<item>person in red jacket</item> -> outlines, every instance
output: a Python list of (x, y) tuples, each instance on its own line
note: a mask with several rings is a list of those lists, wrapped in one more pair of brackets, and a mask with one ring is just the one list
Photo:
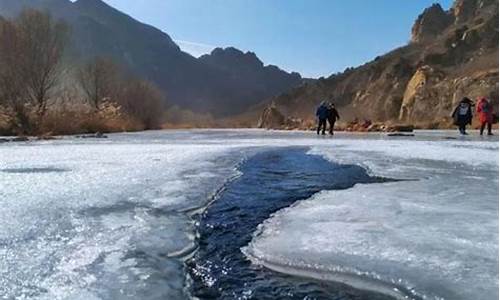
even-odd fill
[(481, 125), (480, 130), (480, 135), (483, 135), (485, 127), (487, 126), (488, 131), (488, 135), (493, 135), (492, 131), (493, 115), (493, 108), (489, 101), (484, 97), (479, 97), (476, 109), (477, 114), (478, 114)]

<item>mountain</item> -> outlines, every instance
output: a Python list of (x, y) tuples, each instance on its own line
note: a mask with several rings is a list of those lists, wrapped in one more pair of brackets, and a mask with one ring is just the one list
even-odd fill
[(248, 52), (244, 53), (236, 48), (229, 47), (224, 49), (220, 48), (216, 48), (208, 55), (204, 55), (199, 58), (200, 62), (209, 67), (217, 70), (230, 78), (227, 82), (227, 86), (222, 90), (236, 89), (239, 93), (239, 98), (245, 109), (256, 103), (254, 99), (265, 99), (272, 95), (279, 95), (280, 93), (300, 84), (302, 79), (299, 73), (288, 73), (273, 65), (265, 66), (253, 52)]
[[(299, 74), (285, 72), (274, 66), (265, 66), (254, 54), (242, 52), (233, 48), (217, 49), (211, 54), (198, 59), (182, 51), (169, 35), (151, 26), (144, 24), (117, 10), (100, 0), (80, 0), (73, 2), (66, 0), (0, 0), (0, 15), (11, 17), (15, 16), (24, 8), (28, 7), (48, 11), (55, 17), (64, 19), (72, 27), (71, 56), (80, 61), (99, 56), (111, 57), (138, 75), (154, 82), (166, 92), (169, 103), (201, 113), (209, 113), (215, 116), (226, 116), (244, 111), (248, 106), (262, 101), (267, 98), (274, 96), (301, 84), (302, 80)], [(239, 73), (243, 68), (247, 72)]]
[[(321, 100), (333, 99), (345, 121), (357, 118), (383, 122), (402, 123), (409, 123), (428, 128), (449, 126), (449, 117), (454, 107), (463, 96), (471, 97), (486, 96), (493, 100), (496, 112), (498, 108), (498, 0), (456, 0), (450, 10), (445, 11), (439, 4), (435, 4), (424, 11), (417, 19), (412, 29), (411, 40), (408, 44), (376, 58), (372, 61), (355, 68), (348, 68), (343, 72), (293, 89), (279, 96), (271, 98), (266, 106), (260, 105), (255, 107), (262, 110), (261, 126), (266, 127), (275, 127), (276, 120), (265, 120), (271, 115), (281, 114), (282, 127), (288, 126), (286, 120), (299, 119), (303, 125), (314, 121), (314, 109)], [(274, 113), (268, 114), (271, 109)]]

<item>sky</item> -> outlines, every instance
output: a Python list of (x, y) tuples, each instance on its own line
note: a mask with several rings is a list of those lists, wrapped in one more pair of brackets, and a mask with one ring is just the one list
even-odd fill
[(305, 77), (318, 78), (342, 71), (346, 68), (360, 65), (395, 48), (408, 43), (412, 25), (419, 14), (434, 2), (438, 2), (447, 10), (452, 4), (452, 0), (263, 0), (104, 0), (105, 2), (142, 22), (155, 26), (170, 35), (183, 50), (195, 56), (210, 52), (215, 47), (225, 47), (232, 46), (245, 51), (253, 51), (266, 64), (274, 64), (285, 70), (298, 72)]

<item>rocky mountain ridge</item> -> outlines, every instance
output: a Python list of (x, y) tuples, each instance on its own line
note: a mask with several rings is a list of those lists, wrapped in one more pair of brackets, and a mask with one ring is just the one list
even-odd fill
[[(294, 89), (268, 101), (273, 108), (273, 116), (279, 110), (282, 120), (301, 119), (301, 127), (305, 127), (314, 122), (314, 109), (321, 100), (333, 99), (345, 121), (355, 119), (394, 123), (410, 123), (426, 128), (448, 127), (450, 123), (449, 115), (460, 99), (465, 96), (472, 98), (483, 96), (490, 98), (498, 112), (498, 0), (456, 0), (451, 9), (445, 12), (439, 4), (435, 4), (423, 12), (417, 19), (411, 31), (411, 42), (356, 68), (349, 68), (343, 72)], [(260, 106), (262, 113), (259, 124), (263, 127), (276, 127), (276, 120), (265, 120), (270, 114)], [(287, 127), (285, 120), (281, 127)]]

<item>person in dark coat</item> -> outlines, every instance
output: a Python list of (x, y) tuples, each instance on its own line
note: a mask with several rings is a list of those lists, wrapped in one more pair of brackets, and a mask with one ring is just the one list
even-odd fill
[(340, 119), (339, 113), (338, 112), (335, 107), (335, 106), (331, 101), (328, 106), (328, 114), (329, 130), (329, 134), (332, 135), (334, 134), (334, 127), (337, 120)]
[(320, 132), (321, 131), (322, 131), (322, 135), (325, 135), (327, 119), (328, 119), (328, 108), (326, 102), (323, 101), (317, 109), (316, 112), (316, 117), (318, 118), (318, 122), (317, 133), (319, 136)]
[(466, 130), (466, 126), (471, 124), (472, 122), (472, 103), (473, 103), (470, 99), (465, 97), (460, 102), (455, 109), (452, 115), (453, 121), (454, 119), (454, 124), (458, 126), (459, 130), (462, 135), (467, 135)]

